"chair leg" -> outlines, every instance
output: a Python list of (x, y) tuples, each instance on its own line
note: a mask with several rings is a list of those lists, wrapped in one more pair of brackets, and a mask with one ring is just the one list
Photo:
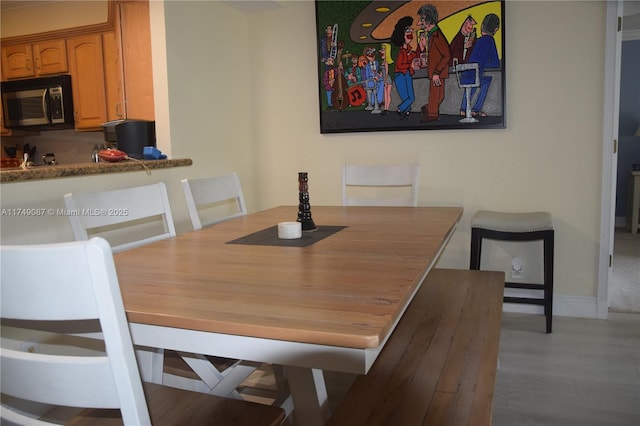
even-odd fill
[(472, 228), (471, 240), (470, 263), (470, 270), (479, 270), (480, 268), (481, 251), (482, 241), (481, 231), (476, 228)]
[(544, 292), (545, 304), (546, 328), (546, 333), (552, 333), (553, 302), (553, 291), (554, 285), (553, 281), (554, 271), (554, 231), (549, 231), (544, 238), (544, 278), (545, 288)]

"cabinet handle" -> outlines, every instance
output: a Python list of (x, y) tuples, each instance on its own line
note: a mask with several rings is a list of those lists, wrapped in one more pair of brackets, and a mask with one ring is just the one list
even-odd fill
[(122, 105), (123, 104), (119, 103), (117, 104), (116, 105), (116, 115), (117, 117), (121, 117), (123, 116), (122, 111)]

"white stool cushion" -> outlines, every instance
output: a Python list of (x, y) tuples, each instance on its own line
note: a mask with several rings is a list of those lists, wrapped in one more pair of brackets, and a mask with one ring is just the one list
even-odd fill
[(533, 232), (553, 229), (553, 225), (551, 215), (546, 212), (504, 213), (506, 212), (482, 211), (478, 211), (473, 217), (471, 223), (471, 228), (480, 228), (503, 232)]

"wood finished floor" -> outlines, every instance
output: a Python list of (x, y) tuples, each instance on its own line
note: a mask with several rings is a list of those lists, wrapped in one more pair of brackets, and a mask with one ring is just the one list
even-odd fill
[(632, 234), (627, 230), (623, 228), (617, 228), (615, 231), (614, 243), (613, 264), (610, 276), (608, 290), (609, 310), (612, 312), (635, 313), (640, 314), (640, 233)]
[(610, 314), (609, 320), (602, 320), (554, 317), (553, 334), (542, 333), (544, 321), (541, 316), (505, 313), (503, 317), (499, 366), (494, 397), (493, 426), (525, 426), (550, 425), (567, 426), (640, 425), (640, 315), (628, 314)]

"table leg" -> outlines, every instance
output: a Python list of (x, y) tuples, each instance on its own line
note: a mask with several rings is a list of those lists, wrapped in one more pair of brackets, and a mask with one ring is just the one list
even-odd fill
[(237, 361), (223, 372), (219, 371), (214, 364), (203, 355), (186, 353), (179, 353), (182, 358), (209, 389), (208, 393), (224, 397), (231, 396), (235, 398), (243, 399), (237, 391), (238, 386), (252, 374), (260, 364), (256, 363), (244, 363), (241, 361)]
[(297, 424), (308, 426), (322, 426), (329, 416), (330, 408), (322, 370), (287, 366), (283, 366), (289, 382), (289, 386), (293, 400), (294, 410), (294, 414)]
[(142, 347), (136, 346), (136, 356), (139, 370), (143, 381), (159, 384), (162, 384), (163, 372), (164, 350), (162, 349)]

